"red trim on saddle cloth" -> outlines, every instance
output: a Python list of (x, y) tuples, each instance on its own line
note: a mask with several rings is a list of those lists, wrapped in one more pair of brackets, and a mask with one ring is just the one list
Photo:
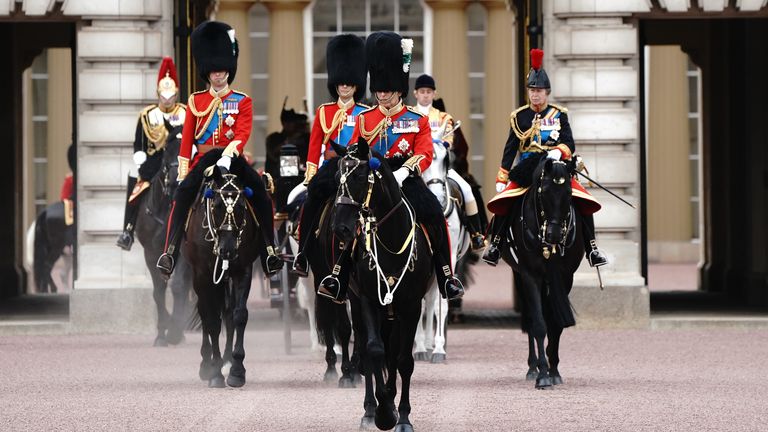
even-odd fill
[[(523, 195), (529, 188), (525, 187), (521, 187), (511, 180), (505, 189), (490, 200), (487, 205), (487, 209), (493, 213), (499, 215), (507, 215), (514, 199)], [(582, 214), (587, 215), (593, 214), (601, 209), (601, 204), (573, 177), (571, 181), (574, 203)]]

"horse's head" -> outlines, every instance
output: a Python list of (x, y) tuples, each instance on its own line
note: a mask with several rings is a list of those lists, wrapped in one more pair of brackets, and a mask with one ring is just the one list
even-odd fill
[(235, 260), (238, 256), (238, 250), (243, 232), (248, 218), (248, 208), (246, 197), (253, 193), (248, 187), (242, 188), (236, 176), (232, 174), (221, 174), (215, 169), (213, 179), (204, 192), (204, 198), (206, 202), (207, 223), (210, 236), (214, 238), (214, 253), (224, 260)]
[[(337, 182), (338, 186), (331, 226), (336, 236), (345, 243), (353, 239), (365, 217), (372, 216), (374, 211), (372, 203), (376, 202), (380, 204), (390, 202), (393, 196), (399, 196), (397, 183), (388, 165), (382, 161), (380, 156), (372, 155), (368, 143), (361, 137), (356, 144), (352, 144), (346, 149), (333, 143), (334, 149), (339, 156), (338, 165)], [(377, 182), (381, 187), (376, 187)]]
[(172, 196), (175, 191), (177, 184), (176, 180), (178, 176), (178, 157), (180, 152), (181, 140), (181, 132), (184, 125), (172, 126), (166, 119), (165, 124), (168, 134), (163, 155), (162, 169), (163, 191), (167, 196)]
[(543, 242), (549, 245), (555, 245), (564, 243), (570, 221), (572, 188), (570, 178), (571, 169), (566, 162), (543, 159), (534, 174), (534, 186), (536, 190), (536, 198), (537, 216), (542, 222), (540, 229), (540, 235)]

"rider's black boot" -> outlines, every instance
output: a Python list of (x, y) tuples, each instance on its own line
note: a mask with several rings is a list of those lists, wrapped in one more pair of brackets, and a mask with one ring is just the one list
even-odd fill
[(467, 221), (468, 227), (470, 231), (471, 243), (472, 250), (477, 250), (481, 249), (485, 245), (479, 213), (475, 214), (467, 217)]
[(158, 259), (156, 266), (164, 276), (169, 277), (173, 271), (179, 254), (179, 244), (182, 234), (182, 230), (184, 223), (183, 217), (186, 216), (186, 211), (180, 211), (176, 207), (176, 202), (174, 202), (168, 221), (168, 227), (165, 247), (164, 252)]
[(272, 201), (267, 192), (266, 186), (261, 187), (258, 183), (264, 184), (262, 180), (259, 176), (258, 178), (250, 178), (248, 183), (255, 182), (254, 194), (248, 199), (255, 213), (259, 223), (263, 237), (262, 248), (262, 267), (264, 272), (267, 276), (271, 276), (277, 273), (283, 266), (283, 260), (276, 254), (274, 236), (275, 238), (273, 216)]
[(127, 183), (127, 191), (124, 217), (123, 232), (120, 234), (116, 243), (122, 250), (130, 251), (130, 250), (134, 241), (134, 233), (135, 225), (138, 215), (138, 211), (139, 207), (137, 202), (131, 203), (128, 201), (137, 182), (137, 178), (129, 175)]
[(426, 226), (433, 252), (433, 261), (435, 268), (435, 275), (437, 279), (438, 287), (441, 295), (449, 301), (460, 298), (464, 295), (465, 290), (461, 281), (453, 275), (451, 264), (451, 257), (448, 232), (445, 223), (442, 223), (426, 225)]
[(501, 257), (500, 245), (502, 240), (502, 234), (506, 227), (507, 218), (502, 216), (494, 216), (491, 221), (489, 230), (490, 236), (490, 241), (482, 257), (483, 261), (493, 266), (497, 265)]
[(318, 211), (316, 201), (319, 201), (308, 196), (301, 213), (299, 227), (299, 241), (298, 250), (292, 265), (292, 271), (302, 277), (308, 277), (309, 265), (306, 256), (308, 249), (307, 240), (312, 234), (316, 212)]
[(586, 216), (582, 215), (585, 234), (584, 232), (584, 246), (588, 261), (591, 267), (599, 267), (608, 264), (608, 259), (596, 245), (594, 221), (593, 215)]

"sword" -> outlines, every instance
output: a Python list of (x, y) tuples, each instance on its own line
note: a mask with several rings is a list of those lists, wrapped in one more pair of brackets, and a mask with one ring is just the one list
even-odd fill
[(577, 174), (583, 177), (593, 184), (597, 186), (607, 192), (611, 195), (634, 209), (638, 209), (635, 206), (618, 195), (594, 180), (588, 176), (578, 171), (573, 171)]

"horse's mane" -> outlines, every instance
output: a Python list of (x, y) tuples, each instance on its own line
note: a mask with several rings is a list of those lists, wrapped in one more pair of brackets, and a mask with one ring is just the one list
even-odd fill
[(556, 163), (553, 160), (542, 157), (533, 173), (532, 182), (532, 186), (538, 186), (543, 172), (549, 164), (550, 176), (558, 178), (570, 178), (571, 171), (571, 167), (568, 162), (562, 163)]

